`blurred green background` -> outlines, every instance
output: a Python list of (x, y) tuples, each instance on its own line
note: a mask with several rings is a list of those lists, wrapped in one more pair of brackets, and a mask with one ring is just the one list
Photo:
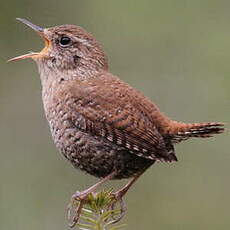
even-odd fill
[[(42, 0), (38, 1), (24, 0), (0, 0), (0, 29), (1, 33), (0, 42), (0, 143), (1, 147), (0, 174), (0, 229), (22, 230), (60, 230), (67, 229), (65, 210), (71, 196), (77, 190), (81, 190), (96, 182), (94, 178), (74, 169), (57, 151), (53, 144), (43, 112), (39, 76), (35, 64), (28, 60), (12, 63), (6, 63), (6, 59), (31, 51), (37, 51), (43, 47), (41, 39), (30, 29), (15, 21), (15, 17), (24, 17), (41, 26), (50, 26), (70, 23), (79, 25), (95, 35), (102, 44), (109, 57), (111, 71), (133, 86), (139, 89), (156, 102), (163, 112), (172, 118), (189, 122), (200, 121), (223, 121), (229, 123), (230, 103), (230, 1), (218, 0), (179, 0), (175, 1), (147, 0), (138, 1), (110, 0)], [(230, 228), (230, 175), (229, 132), (206, 140), (191, 140), (177, 146), (178, 164), (156, 164), (144, 174), (127, 195), (128, 213), (125, 219), (128, 229), (188, 230), (193, 229), (225, 230)], [(117, 188), (127, 181), (114, 181), (107, 185)]]

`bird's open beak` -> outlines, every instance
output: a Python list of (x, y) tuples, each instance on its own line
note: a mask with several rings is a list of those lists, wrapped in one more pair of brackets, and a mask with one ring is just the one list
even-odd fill
[(46, 52), (50, 44), (50, 41), (45, 37), (44, 30), (43, 28), (33, 24), (27, 20), (25, 19), (19, 18), (15, 18), (19, 21), (23, 23), (31, 28), (35, 31), (44, 39), (45, 43), (45, 48), (40, 52), (31, 52), (27, 54), (18, 56), (8, 60), (8, 62), (13, 61), (22, 60), (20, 59), (35, 58), (40, 57), (42, 55)]

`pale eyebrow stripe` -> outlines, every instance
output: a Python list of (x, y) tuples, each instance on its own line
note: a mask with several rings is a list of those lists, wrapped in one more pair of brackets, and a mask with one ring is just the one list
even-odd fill
[(89, 47), (93, 47), (92, 46), (89, 42), (88, 40), (77, 37), (75, 37), (75, 40)]
[[(78, 37), (74, 37), (75, 40), (85, 45), (85, 46), (92, 47), (94, 46), (91, 44), (90, 43), (87, 39), (80, 38)], [(69, 33), (64, 34), (68, 36), (71, 37), (71, 34)], [(55, 33), (59, 36), (61, 35), (59, 33)]]

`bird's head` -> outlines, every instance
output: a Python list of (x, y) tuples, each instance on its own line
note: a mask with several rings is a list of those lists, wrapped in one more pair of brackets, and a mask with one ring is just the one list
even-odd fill
[(43, 38), (45, 43), (45, 47), (39, 52), (33, 52), (10, 59), (9, 61), (14, 61), (24, 59), (31, 58), (37, 63), (39, 67), (41, 73), (41, 68), (43, 68), (62, 72), (69, 71), (74, 71), (79, 74), (96, 71), (107, 70), (108, 66), (107, 58), (104, 52), (99, 44), (93, 36), (80, 27), (75, 25), (65, 25), (57, 26), (49, 28), (43, 28), (39, 26), (33, 24), (26, 19), (16, 18), (34, 30)]

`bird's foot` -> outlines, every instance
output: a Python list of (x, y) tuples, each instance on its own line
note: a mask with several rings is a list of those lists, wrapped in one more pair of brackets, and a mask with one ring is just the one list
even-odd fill
[[(115, 214), (115, 213), (114, 211), (114, 215), (112, 215), (113, 220), (112, 222), (113, 224), (119, 222), (124, 216), (127, 209), (125, 203), (123, 199), (123, 195), (124, 196), (126, 192), (122, 191), (124, 190), (119, 190), (119, 191), (112, 193), (111, 194), (113, 198), (114, 201), (112, 203), (110, 207), (113, 212), (116, 208), (116, 210), (120, 210), (120, 211), (119, 215)], [(116, 207), (118, 203), (119, 207), (117, 209)]]
[(68, 211), (67, 209), (68, 217), (69, 227), (73, 227), (77, 224), (82, 225), (81, 220), (85, 221), (85, 215), (87, 212), (87, 220), (90, 215), (94, 219), (96, 216), (96, 221), (103, 222), (106, 226), (111, 225), (120, 221), (123, 217), (125, 213), (126, 209), (124, 202), (122, 198), (122, 193), (118, 192), (113, 193), (111, 190), (107, 191), (102, 191), (97, 193), (85, 190), (87, 191), (77, 192), (72, 196), (70, 204), (68, 206)]
[(107, 181), (111, 179), (115, 176), (117, 172), (115, 171), (103, 178), (95, 184), (90, 187), (87, 189), (81, 192), (77, 191), (71, 198), (71, 201), (67, 209), (67, 215), (70, 227), (74, 227), (78, 222), (84, 205), (85, 204), (90, 200), (89, 197), (90, 195), (94, 195), (93, 194), (98, 187)]
[(71, 200), (67, 208), (67, 213), (68, 223), (69, 227), (73, 228), (78, 222), (81, 214), (82, 209), (84, 205), (87, 201), (88, 199), (88, 195), (91, 193), (87, 191), (80, 192), (78, 191), (72, 195)]

